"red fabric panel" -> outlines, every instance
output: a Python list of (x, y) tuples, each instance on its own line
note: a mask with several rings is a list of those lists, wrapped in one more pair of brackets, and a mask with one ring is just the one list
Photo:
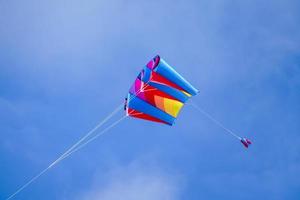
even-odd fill
[(151, 121), (156, 122), (167, 124), (169, 124), (161, 120), (146, 114), (135, 110), (130, 108), (128, 108), (128, 112), (127, 110), (129, 116), (142, 119)]
[(144, 90), (145, 91), (141, 92), (144, 100), (152, 105), (156, 107), (155, 100), (155, 96), (159, 96), (165, 98), (171, 99), (174, 100), (178, 100), (164, 92), (159, 90), (154, 87), (151, 86), (147, 84), (147, 85)]
[(167, 85), (176, 89), (185, 91), (185, 90), (181, 88), (181, 87), (174, 83), (170, 81), (164, 77), (153, 71), (152, 71), (150, 80), (151, 82), (155, 82)]

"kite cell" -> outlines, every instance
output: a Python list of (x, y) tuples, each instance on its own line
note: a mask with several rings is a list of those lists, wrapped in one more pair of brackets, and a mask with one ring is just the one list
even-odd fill
[(124, 106), (127, 116), (133, 117), (156, 122), (173, 125), (175, 120), (183, 106), (191, 96), (195, 96), (199, 91), (194, 87), (159, 56), (156, 56), (143, 68), (132, 85), (125, 101), (125, 106)]

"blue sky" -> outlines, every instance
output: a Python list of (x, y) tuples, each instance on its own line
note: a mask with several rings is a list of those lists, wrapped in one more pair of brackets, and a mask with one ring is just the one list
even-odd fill
[(155, 55), (159, 54), (180, 73), (201, 91), (193, 100), (234, 131), (253, 140), (255, 144), (247, 151), (239, 143), (191, 107), (186, 106), (173, 127), (132, 119), (127, 119), (108, 133), (62, 162), (21, 193), (15, 199), (100, 200), (148, 200), (251, 199), (300, 199), (300, 135), (300, 66), (300, 23), (299, 2), (290, 0), (260, 1), (256, 0), (234, 1), (185, 1), (181, 0), (139, 1), (106, 0), (102, 1), (55, 0), (49, 1), (30, 0), (26, 1), (2, 0), (0, 4), (0, 126), (1, 130), (0, 151), (0, 199), (4, 199), (30, 178), (41, 171), (123, 101), (130, 85), (141, 68)]

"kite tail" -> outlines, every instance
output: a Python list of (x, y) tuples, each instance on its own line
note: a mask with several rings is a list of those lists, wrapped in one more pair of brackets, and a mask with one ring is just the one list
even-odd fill
[(194, 107), (194, 108), (203, 114), (209, 119), (224, 130), (231, 135), (236, 138), (240, 141), (243, 140), (241, 139), (243, 138), (238, 135), (234, 133), (234, 132), (227, 128), (220, 122), (213, 117), (203, 109), (199, 106), (193, 102), (191, 101), (192, 102), (188, 104)]

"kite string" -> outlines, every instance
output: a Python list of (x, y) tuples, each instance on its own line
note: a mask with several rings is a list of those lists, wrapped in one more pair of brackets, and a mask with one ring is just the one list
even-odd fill
[[(116, 109), (97, 125), (83, 137), (70, 148), (65, 152), (56, 160), (49, 166), (52, 167), (62, 160), (64, 159), (65, 155), (69, 154), (72, 151), (77, 148), (80, 144), (81, 143), (85, 140), (90, 136), (98, 129), (103, 125), (110, 119), (122, 108), (123, 104), (120, 104)], [(148, 81), (143, 87), (138, 90), (132, 98), (127, 101), (129, 101), (135, 98), (140, 92), (148, 87), (147, 83), (150, 81)]]
[(114, 127), (122, 121), (127, 117), (129, 117), (125, 115), (125, 116), (122, 117), (116, 121), (106, 128), (89, 139), (83, 143), (81, 144), (70, 152), (63, 157), (62, 160), (68, 157), (72, 154), (76, 152), (85, 146), (99, 137), (103, 135), (109, 130)]
[(82, 142), (90, 136), (98, 129), (102, 126), (110, 119), (122, 108), (122, 104), (121, 104), (106, 117), (92, 129), (90, 131), (71, 147), (66, 151), (48, 167), (52, 167), (59, 162), (60, 162), (63, 157), (77, 147)]
[[(99, 128), (115, 115), (118, 111), (122, 108), (123, 104), (120, 104), (118, 107), (103, 120), (99, 123), (90, 131), (71, 147), (65, 152), (57, 159), (53, 162), (46, 168), (39, 173), (22, 186), (15, 192), (9, 196), (6, 200), (8, 200), (12, 198), (27, 187), (50, 169), (61, 161), (69, 156), (73, 153), (80, 149), (87, 144), (101, 135), (118, 124), (116, 122), (120, 122), (126, 117), (128, 117), (126, 115), (121, 118), (111, 125), (102, 131), (101, 134), (97, 134), (96, 137), (90, 138), (93, 140), (89, 140), (81, 146), (80, 144)], [(128, 102), (136, 97), (143, 90), (148, 87), (147, 83), (150, 81), (149, 79), (149, 81), (145, 83), (143, 87), (138, 90), (129, 100)], [(76, 146), (77, 148), (79, 144), (80, 148), (76, 149)]]
[(20, 192), (28, 186), (37, 179), (45, 173), (50, 169), (50, 166), (49, 166), (46, 168), (38, 174), (25, 184), (12, 194), (5, 200), (7, 200), (11, 199)]
[(25, 184), (19, 188), (16, 192), (10, 195), (6, 200), (8, 200), (12, 198), (28, 186), (45, 173), (51, 168), (55, 165), (59, 163), (60, 161), (64, 159), (65, 155), (66, 155), (76, 148), (76, 147), (93, 133), (105, 123), (117, 113), (121, 108), (122, 104), (119, 106), (99, 123), (84, 136), (77, 142), (65, 152), (58, 158), (53, 162), (46, 168), (38, 174), (31, 179)]
[[(62, 160), (68, 157), (72, 154), (76, 152), (83, 147), (97, 138), (102, 135), (110, 129), (115, 126), (124, 119), (129, 116), (131, 116), (129, 115), (135, 111), (132, 111), (128, 113), (128, 116), (126, 115), (119, 119), (115, 122), (102, 131), (98, 133), (94, 136), (89, 139), (85, 142), (81, 144), (75, 148), (71, 151), (64, 155), (61, 159)], [(150, 85), (147, 85), (147, 84), (149, 81), (144, 86), (137, 91), (133, 97), (128, 100), (128, 103), (131, 99), (132, 100), (137, 97), (137, 95), (143, 91), (150, 91), (155, 89), (144, 90)]]
[(220, 121), (216, 120), (213, 116), (208, 113), (202, 108), (193, 102), (191, 100), (191, 103), (187, 103), (187, 105), (191, 105), (192, 106), (197, 110), (203, 114), (209, 119), (217, 125), (233, 136), (238, 139), (241, 140), (242, 138), (229, 129), (224, 126)]
[[(126, 115), (122, 117), (109, 126), (93, 137), (89, 139), (89, 140), (78, 146), (74, 149), (66, 154), (62, 157), (60, 159), (58, 162), (62, 161), (63, 160), (69, 156), (82, 148), (86, 145), (91, 142), (97, 138), (102, 135), (109, 130), (114, 127), (127, 117)], [(21, 187), (14, 193), (7, 198), (6, 200), (8, 200), (12, 198), (17, 194), (23, 190), (24, 189), (41, 176), (45, 173), (52, 167), (55, 165), (55, 162), (53, 166), (53, 164), (49, 166), (42, 171)]]

